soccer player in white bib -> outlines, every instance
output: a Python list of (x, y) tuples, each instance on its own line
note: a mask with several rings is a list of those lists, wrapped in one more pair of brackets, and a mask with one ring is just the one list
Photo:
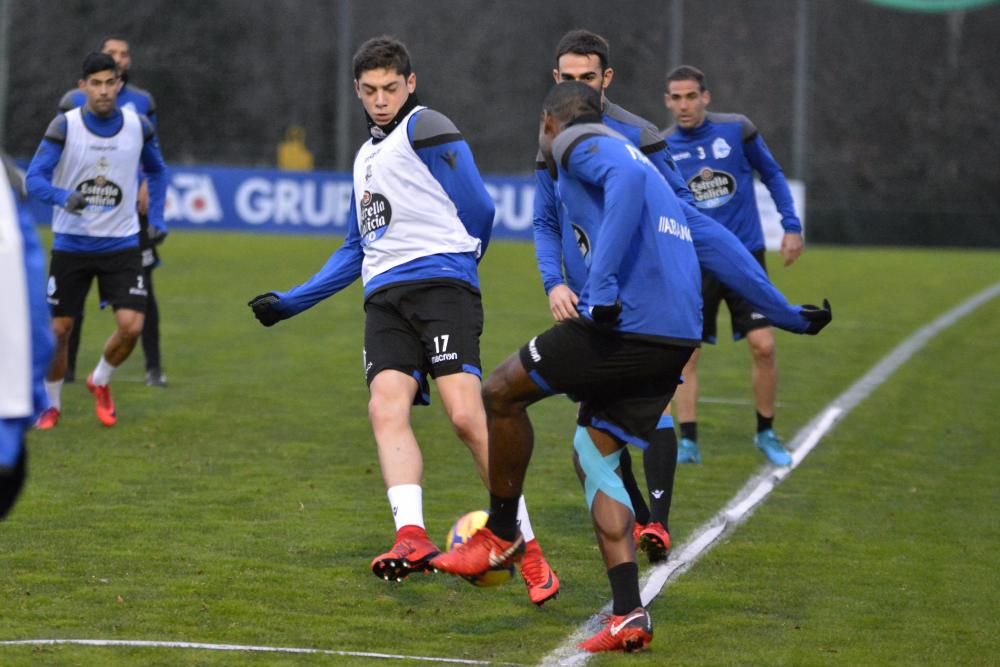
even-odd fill
[(53, 206), (53, 242), (47, 291), (57, 349), (45, 384), (51, 406), (38, 418), (37, 429), (55, 428), (61, 416), (61, 391), (66, 368), (68, 339), (92, 281), (96, 278), (101, 300), (112, 305), (117, 326), (105, 344), (101, 357), (86, 383), (95, 400), (95, 412), (101, 424), (110, 427), (118, 421), (109, 386), (113, 373), (130, 355), (142, 333), (147, 294), (139, 245), (139, 225), (136, 207), (140, 164), (148, 179), (150, 224), (165, 233), (163, 210), (167, 172), (153, 126), (148, 119), (129, 108), (119, 108), (115, 99), (122, 83), (113, 57), (96, 51), (85, 56), (79, 86), (87, 97), (85, 105), (60, 114), (51, 122), (28, 169), (26, 180), (30, 196)]
[[(489, 242), (495, 211), (467, 143), (449, 118), (418, 103), (415, 93), (416, 81), (405, 45), (395, 38), (384, 36), (365, 41), (353, 58), (355, 90), (367, 114), (370, 137), (357, 152), (353, 169), (354, 185), (346, 240), (316, 275), (286, 292), (269, 292), (256, 297), (248, 304), (265, 327), (302, 312), (361, 278), (364, 286), (366, 316), (364, 362), (370, 393), (369, 413), (396, 530), (394, 547), (372, 560), (372, 573), (385, 580), (402, 580), (411, 573), (432, 570), (429, 561), (440, 552), (427, 536), (422, 509), (422, 455), (410, 423), (411, 406), (429, 403), (428, 375), (434, 378), (454, 431), (470, 450), (484, 484), (487, 476), (487, 423), (481, 395), (479, 344), (483, 321), (477, 266)], [(517, 517), (528, 548), (520, 567), (531, 601), (539, 606), (556, 595), (560, 585), (533, 535), (523, 499), (519, 497)]]

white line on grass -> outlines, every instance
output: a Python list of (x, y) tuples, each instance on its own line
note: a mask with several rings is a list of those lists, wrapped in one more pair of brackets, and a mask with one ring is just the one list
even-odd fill
[[(688, 542), (671, 552), (670, 559), (647, 572), (642, 584), (642, 602), (647, 606), (670, 581), (686, 571), (724, 535), (743, 522), (767, 496), (817, 445), (826, 433), (940, 332), (1000, 294), (999, 282), (968, 299), (918, 330), (895, 348), (849, 388), (835, 399), (794, 436), (788, 446), (792, 453), (793, 462), (790, 467), (780, 468), (765, 464), (717, 514), (696, 530)], [(576, 647), (579, 642), (600, 629), (602, 620), (612, 610), (610, 602), (581, 626), (563, 643), (541, 661), (542, 667), (583, 665), (592, 656)]]
[(485, 661), (451, 658), (443, 658), (376, 653), (307, 648), (280, 647), (203, 643), (175, 641), (113, 640), (89, 639), (37, 639), (31, 640), (0, 641), (0, 645), (56, 645), (65, 644), (107, 647), (174, 648), (222, 651), (300, 654), (315, 654), (388, 660), (404, 660), (467, 665), (515, 665), (511, 663), (493, 663)]

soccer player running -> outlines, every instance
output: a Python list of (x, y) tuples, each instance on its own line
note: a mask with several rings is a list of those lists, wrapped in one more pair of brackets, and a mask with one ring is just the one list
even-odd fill
[[(680, 379), (681, 370), (701, 339), (701, 274), (684, 206), (649, 160), (629, 141), (603, 123), (601, 94), (581, 82), (554, 85), (544, 101), (540, 142), (547, 162), (556, 170), (561, 200), (570, 217), (591, 240), (591, 263), (575, 308), (581, 317), (567, 318), (535, 337), (507, 359), (488, 377), (483, 388), (489, 426), (490, 517), (468, 543), (432, 559), (431, 566), (456, 575), (475, 576), (518, 559), (525, 546), (516, 521), (518, 499), (533, 448), (533, 434), (527, 406), (561, 392), (580, 402), (574, 445), (574, 457), (612, 590), (613, 610), (607, 626), (580, 645), (586, 651), (641, 650), (652, 640), (652, 621), (641, 602), (633, 536), (634, 514), (618, 470), (620, 453), (627, 443), (646, 446)], [(802, 307), (787, 309), (798, 321), (794, 328), (803, 333), (816, 333), (831, 320), (829, 308)], [(756, 276), (753, 260), (734, 253), (727, 276)]]
[[(166, 229), (149, 225), (148, 213), (149, 197), (147, 181), (142, 178), (137, 201), (140, 229), (139, 239), (142, 256), (144, 281), (148, 294), (141, 341), (146, 370), (145, 381), (147, 385), (166, 388), (166, 377), (162, 369), (159, 329), (159, 311), (154, 289), (152, 271), (160, 263), (157, 248), (166, 238)], [(100, 50), (114, 58), (122, 84), (117, 96), (117, 105), (122, 108), (129, 108), (147, 118), (155, 129), (158, 123), (156, 102), (150, 92), (129, 83), (129, 72), (132, 61), (129, 41), (121, 37), (107, 37), (102, 41)], [(76, 363), (84, 317), (82, 311), (70, 335), (65, 382), (75, 381)], [(63, 95), (59, 104), (59, 110), (65, 112), (85, 104), (87, 96), (78, 88), (74, 88)]]
[[(485, 188), (468, 144), (447, 116), (418, 104), (415, 78), (406, 46), (394, 37), (384, 36), (365, 41), (353, 58), (354, 87), (367, 115), (370, 137), (357, 153), (354, 165), (354, 185), (346, 241), (310, 280), (287, 291), (262, 294), (249, 303), (265, 327), (300, 313), (361, 278), (364, 286), (365, 327), (364, 364), (370, 394), (369, 413), (396, 531), (394, 547), (371, 562), (373, 574), (387, 580), (402, 580), (411, 573), (432, 570), (430, 560), (440, 552), (426, 534), (422, 509), (422, 455), (411, 426), (411, 406), (429, 403), (428, 375), (434, 377), (447, 414), (458, 436), (470, 450), (485, 485), (487, 478), (487, 424), (482, 400), (479, 340), (484, 323), (477, 269), (491, 235), (495, 207)], [(531, 601), (540, 605), (555, 596), (560, 586), (534, 537), (521, 494), (515, 501), (520, 527), (530, 542), (521, 570)]]
[(145, 117), (128, 108), (119, 108), (115, 100), (121, 82), (112, 56), (97, 52), (86, 55), (79, 84), (87, 99), (85, 105), (57, 115), (50, 124), (27, 170), (26, 183), (31, 196), (54, 207), (52, 226), (54, 232), (48, 289), (56, 351), (45, 386), (51, 406), (40, 416), (36, 426), (42, 430), (57, 426), (61, 412), (61, 392), (67, 361), (68, 339), (92, 282), (96, 277), (101, 299), (112, 305), (117, 327), (106, 342), (99, 363), (87, 379), (87, 388), (95, 397), (95, 413), (102, 424), (111, 427), (118, 421), (109, 385), (113, 373), (129, 357), (142, 331), (147, 294), (139, 245), (139, 223), (136, 209), (140, 165), (149, 178), (149, 223), (165, 234), (163, 211), (167, 173), (153, 126)]
[(4, 156), (3, 165), (0, 169), (0, 282), (4, 287), (6, 301), (4, 315), (0, 320), (0, 375), (4, 380), (0, 385), (0, 519), (7, 515), (14, 504), (24, 484), (27, 467), (26, 433), (47, 404), (44, 387), (45, 374), (51, 359), (53, 343), (45, 292), (45, 257), (31, 220), (19, 215), (12, 193), (23, 199), (26, 194), (23, 181), (11, 162)]
[[(780, 250), (786, 267), (796, 261), (803, 249), (802, 228), (782, 169), (768, 149), (755, 125), (744, 115), (706, 112), (711, 97), (701, 70), (685, 65), (668, 72), (664, 100), (676, 123), (663, 132), (673, 158), (694, 196), (695, 206), (731, 230), (765, 269), (765, 245), (754, 192), (753, 173), (759, 173), (779, 211), (784, 232)], [(725, 300), (730, 314), (734, 340), (747, 339), (752, 358), (751, 380), (755, 401), (757, 427), (754, 442), (772, 464), (790, 466), (792, 458), (773, 429), (778, 378), (774, 335), (768, 319), (738, 294), (711, 276), (703, 279), (704, 323), (703, 341), (715, 344), (717, 337), (716, 323), (720, 302)], [(697, 441), (696, 407), (698, 390), (697, 363), (700, 355), (696, 350), (684, 371), (685, 383), (678, 389), (675, 404), (682, 437), (678, 450), (678, 462), (701, 463)]]

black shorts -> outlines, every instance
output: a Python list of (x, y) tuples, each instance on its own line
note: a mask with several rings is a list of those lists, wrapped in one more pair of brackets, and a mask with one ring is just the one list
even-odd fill
[(519, 352), (520, 361), (534, 382), (551, 394), (566, 393), (572, 400), (581, 402), (577, 424), (600, 429), (623, 441), (645, 448), (649, 439), (680, 381), (681, 373), (694, 348), (605, 332), (588, 319), (576, 318), (559, 323), (531, 340)]
[(94, 278), (98, 281), (99, 295), (102, 302), (110, 303), (115, 311), (122, 308), (145, 312), (147, 295), (147, 287), (144, 279), (140, 252), (137, 247), (115, 252), (89, 254), (52, 251), (47, 291), (48, 299), (53, 317), (69, 316), (77, 317), (81, 314), (88, 291)]
[[(717, 317), (721, 302), (725, 299), (730, 315), (733, 340), (738, 341), (745, 337), (748, 332), (752, 330), (771, 326), (770, 321), (762, 314), (756, 311), (752, 305), (709, 273), (702, 272), (703, 314), (703, 341), (713, 344), (717, 343)], [(765, 250), (761, 249), (752, 253), (766, 273)]]
[(430, 403), (428, 376), (437, 377), (463, 372), (482, 377), (479, 349), (479, 340), (483, 330), (483, 310), (479, 291), (461, 281), (434, 280), (392, 285), (369, 296), (365, 303), (366, 320), (365, 324), (364, 363), (366, 382), (370, 385), (374, 377), (383, 370), (396, 370), (412, 376), (417, 380), (420, 389), (414, 399), (414, 404), (425, 405)]

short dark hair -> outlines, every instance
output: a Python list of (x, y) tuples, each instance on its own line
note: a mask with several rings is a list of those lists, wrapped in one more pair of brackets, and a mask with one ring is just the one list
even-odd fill
[(699, 85), (699, 89), (703, 92), (707, 90), (707, 86), (705, 82), (705, 76), (702, 71), (692, 66), (686, 65), (681, 65), (668, 72), (665, 85), (669, 89), (669, 84), (674, 81), (684, 81), (689, 80), (696, 81)]
[(556, 64), (558, 68), (558, 62), (562, 55), (569, 53), (586, 56), (591, 55), (597, 55), (600, 61), (602, 71), (608, 68), (610, 56), (610, 46), (608, 41), (603, 37), (585, 29), (576, 29), (568, 32), (561, 38), (557, 46), (556, 57)]
[(602, 112), (602, 102), (601, 95), (591, 87), (579, 81), (567, 81), (554, 85), (545, 97), (542, 111), (565, 123), (572, 121), (583, 116), (592, 115), (600, 116)]
[(116, 34), (109, 34), (102, 39), (100, 43), (99, 50), (103, 51), (106, 46), (108, 41), (120, 41), (125, 43), (129, 46), (129, 50), (131, 50), (131, 42), (126, 38), (120, 35)]
[(359, 79), (362, 73), (376, 69), (393, 69), (407, 78), (412, 72), (410, 56), (404, 43), (395, 37), (388, 34), (366, 40), (353, 56), (353, 71), (355, 80)]
[(91, 75), (100, 72), (109, 70), (117, 74), (117, 68), (113, 57), (102, 52), (91, 52), (85, 58), (82, 65), (82, 79), (86, 80)]

